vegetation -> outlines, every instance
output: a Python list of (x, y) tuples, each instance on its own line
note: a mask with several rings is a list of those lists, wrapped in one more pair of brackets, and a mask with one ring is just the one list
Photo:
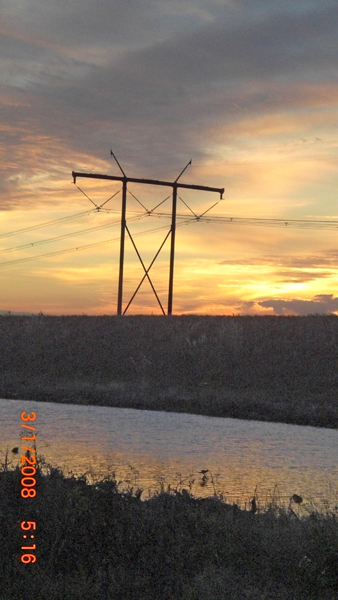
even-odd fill
[(338, 318), (333, 316), (283, 317), (200, 317), (192, 316), (170, 317), (51, 317), (41, 316), (0, 316), (1, 349), (0, 354), (0, 393), (2, 397), (140, 408), (295, 423), (327, 427), (338, 427), (338, 407), (336, 397), (338, 378)]
[[(90, 485), (83, 476), (67, 478), (62, 472), (39, 459), (37, 465), (36, 498), (24, 499), (20, 496), (20, 470), (9, 466), (7, 457), (0, 471), (0, 598), (6, 600), (201, 600), (335, 600), (338, 593), (338, 538), (337, 505), (323, 514), (313, 511), (301, 519), (294, 504), (282, 509), (274, 500), (262, 511), (243, 511), (236, 505), (229, 505), (217, 496), (206, 499), (196, 498), (183, 488), (161, 490), (146, 501), (141, 500), (141, 490), (131, 488), (123, 490), (113, 475)], [(24, 564), (20, 562), (22, 539), (21, 521), (36, 521), (36, 563)], [(302, 501), (295, 494), (294, 501)]]

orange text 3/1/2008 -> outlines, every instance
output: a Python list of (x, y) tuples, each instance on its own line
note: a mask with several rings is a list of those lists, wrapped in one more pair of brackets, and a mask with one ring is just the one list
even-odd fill
[[(21, 475), (23, 476), (21, 480), (21, 495), (24, 499), (36, 497), (36, 480), (34, 476), (36, 473), (36, 468), (32, 465), (36, 465), (36, 449), (22, 445), (22, 450), (26, 450), (25, 454), (21, 456), (20, 462), (23, 466), (21, 468)], [(27, 422), (35, 421), (37, 415), (33, 412), (26, 415), (26, 412), (21, 412), (22, 427), (32, 432), (33, 435), (21, 437), (22, 441), (36, 441), (36, 433), (35, 435), (36, 428), (31, 425), (27, 424)], [(25, 553), (19, 558), (23, 564), (36, 563), (36, 556), (31, 553)], [(36, 530), (36, 521), (21, 521), (21, 529), (26, 532), (31, 530)], [(34, 551), (37, 548), (35, 543), (30, 546), (22, 546), (21, 549)], [(35, 535), (31, 533), (29, 538), (34, 539)], [(23, 534), (23, 538), (27, 540), (27, 533)]]

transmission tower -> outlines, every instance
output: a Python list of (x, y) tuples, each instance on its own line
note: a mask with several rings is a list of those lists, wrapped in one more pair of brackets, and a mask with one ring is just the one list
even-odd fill
[[(224, 188), (217, 188), (204, 186), (179, 183), (180, 178), (192, 161), (190, 160), (174, 182), (162, 181), (158, 180), (128, 177), (123, 170), (112, 150), (111, 154), (114, 158), (123, 176), (118, 176), (88, 173), (72, 172), (74, 184), (79, 177), (104, 180), (122, 181), (122, 187), (121, 229), (120, 240), (119, 274), (118, 287), (117, 315), (125, 314), (146, 277), (151, 286), (155, 296), (164, 315), (166, 314), (164, 309), (149, 275), (149, 272), (169, 236), (171, 237), (170, 252), (169, 275), (168, 298), (167, 315), (172, 315), (174, 271), (175, 249), (176, 220), (177, 206), (177, 192), (179, 188), (212, 192), (216, 192), (220, 194), (220, 200), (223, 196)], [(127, 186), (129, 182), (150, 185), (172, 187), (172, 201), (171, 224), (170, 229), (148, 268), (146, 268), (130, 232), (128, 228), (126, 220), (127, 198)], [(134, 293), (123, 312), (122, 313), (123, 291), (124, 257), (125, 234), (127, 232), (139, 259), (145, 273)], [(148, 210), (148, 215), (152, 212)]]

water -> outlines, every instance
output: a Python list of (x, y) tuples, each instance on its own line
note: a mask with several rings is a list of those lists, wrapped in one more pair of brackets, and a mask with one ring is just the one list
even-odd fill
[[(255, 494), (263, 505), (273, 495), (286, 504), (293, 493), (301, 495), (306, 503), (312, 503), (322, 508), (328, 501), (331, 507), (338, 503), (337, 431), (312, 427), (183, 414), (102, 407), (71, 405), (14, 400), (0, 400), (1, 421), (0, 426), (2, 459), (6, 450), (20, 445), (20, 437), (28, 432), (21, 427), (21, 411), (36, 412), (36, 420), (30, 423), (37, 428), (37, 450), (49, 462), (77, 475), (87, 473), (89, 477), (95, 472), (98, 479), (110, 468), (115, 471), (118, 479), (144, 489), (143, 499), (159, 487), (159, 482), (176, 487), (190, 489), (197, 496), (211, 496), (215, 490), (224, 494), (227, 500), (245, 506)], [(207, 480), (203, 486), (201, 469), (208, 469)], [(19, 457), (9, 452), (15, 465)]]

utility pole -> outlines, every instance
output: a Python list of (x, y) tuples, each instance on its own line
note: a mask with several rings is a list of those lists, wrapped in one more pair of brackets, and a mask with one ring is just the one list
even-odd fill
[[(147, 277), (157, 299), (163, 314), (166, 314), (160, 301), (149, 275), (149, 271), (170, 234), (171, 240), (170, 255), (167, 315), (172, 315), (173, 297), (174, 268), (177, 201), (178, 188), (212, 192), (216, 192), (220, 194), (220, 200), (223, 196), (224, 188), (218, 188), (196, 185), (183, 184), (178, 182), (180, 177), (191, 163), (189, 162), (174, 182), (127, 177), (113, 152), (111, 152), (122, 173), (122, 176), (116, 176), (99, 174), (72, 172), (73, 180), (75, 184), (78, 177), (104, 180), (121, 181), (123, 185), (122, 192), (121, 225), (119, 271), (118, 290), (117, 315), (121, 315), (125, 313), (143, 282), (146, 277)], [(126, 223), (127, 195), (127, 186), (129, 182), (134, 183), (168, 187), (172, 187), (172, 205), (171, 226), (169, 231), (150, 265), (147, 270), (138, 251)], [(145, 274), (139, 285), (124, 311), (122, 312), (123, 290), (124, 257), (125, 235), (126, 230), (130, 238), (144, 270)], [(198, 217), (195, 215), (198, 220), (202, 215)]]
[(127, 191), (127, 179), (125, 178), (123, 179), (122, 200), (121, 223), (120, 246), (119, 276), (118, 287), (118, 297), (117, 314), (120, 315), (122, 314), (123, 281), (124, 259), (125, 232), (126, 230), (126, 213)]

